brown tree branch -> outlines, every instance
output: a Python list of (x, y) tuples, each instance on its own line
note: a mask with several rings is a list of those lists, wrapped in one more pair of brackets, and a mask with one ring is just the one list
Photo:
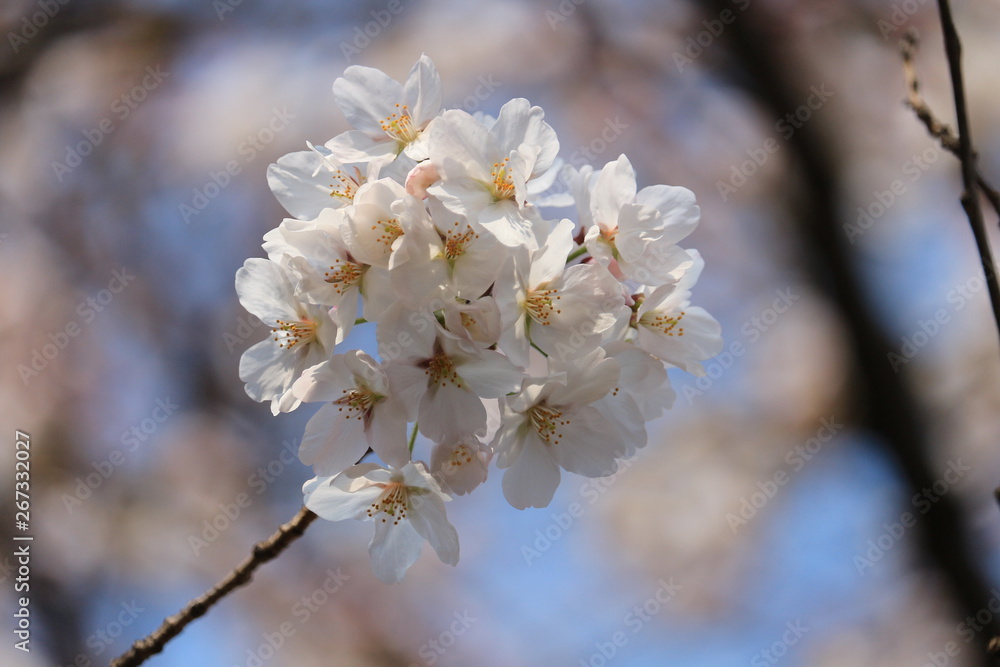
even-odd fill
[[(932, 486), (941, 472), (931, 454), (927, 411), (921, 403), (906, 372), (895, 372), (886, 361), (889, 353), (896, 351), (871, 306), (844, 231), (844, 221), (837, 212), (843, 209), (841, 152), (833, 148), (836, 136), (828, 135), (818, 121), (805, 124), (784, 144), (794, 177), (780, 190), (776, 205), (784, 205), (803, 254), (802, 270), (839, 315), (846, 341), (852, 422), (873, 434), (872, 443), (890, 455), (908, 491), (903, 498)], [(781, 13), (768, 8), (767, 3), (751, 3), (736, 21), (727, 26), (723, 39), (729, 47), (731, 65), (717, 72), (747, 91), (771, 117), (778, 118), (801, 103), (802, 91), (795, 75), (803, 72), (801, 55), (789, 47), (791, 30)], [(946, 494), (923, 515), (914, 534), (914, 545), (941, 580), (958, 621), (988, 606), (990, 585), (982, 572), (981, 555), (969, 547), (968, 521), (956, 499)], [(1000, 634), (1000, 623), (995, 617), (974, 637), (966, 655), (970, 665), (991, 665), (987, 658), (988, 638)], [(733, 6), (728, 0), (714, 0), (706, 5), (711, 13), (717, 15)]]
[(303, 534), (305, 530), (318, 516), (304, 506), (293, 519), (279, 528), (270, 538), (254, 545), (252, 553), (221, 581), (205, 593), (192, 601), (177, 614), (164, 620), (158, 629), (146, 637), (135, 642), (129, 650), (111, 663), (111, 667), (135, 667), (162, 650), (168, 641), (182, 632), (187, 625), (204, 614), (215, 604), (233, 590), (250, 582), (254, 572), (260, 565), (277, 557), (295, 540)]
[(977, 177), (976, 156), (973, 146), (961, 65), (961, 45), (958, 33), (953, 21), (948, 0), (938, 0), (945, 45), (945, 50), (951, 77), (958, 129), (958, 154), (962, 169), (963, 190), (961, 202), (970, 223), (980, 256), (998, 332), (1000, 336), (1000, 285), (997, 280), (995, 265), (977, 190)]
[[(938, 119), (920, 93), (920, 86), (914, 62), (918, 46), (916, 31), (910, 30), (905, 35), (901, 43), (904, 74), (907, 85), (907, 98), (905, 103), (925, 126), (930, 134), (939, 141), (942, 147), (959, 158), (959, 140), (950, 126)], [(1000, 192), (988, 182), (977, 169), (976, 178), (977, 184), (988, 200), (996, 213), (1000, 216)]]

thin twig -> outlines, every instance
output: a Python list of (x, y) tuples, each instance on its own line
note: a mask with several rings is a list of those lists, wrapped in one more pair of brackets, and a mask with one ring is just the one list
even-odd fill
[[(906, 104), (925, 126), (930, 134), (939, 141), (942, 147), (958, 157), (959, 153), (959, 140), (950, 126), (938, 119), (920, 93), (920, 86), (914, 62), (918, 46), (918, 39), (915, 31), (911, 29), (904, 36), (901, 45), (904, 73), (907, 85), (907, 95)], [(1000, 192), (987, 181), (977, 168), (976, 177), (977, 183), (996, 213), (1000, 216)]]
[[(977, 186), (982, 187), (994, 208), (1000, 215), (1000, 208), (995, 190), (985, 185), (976, 165), (976, 155), (973, 146), (961, 65), (961, 43), (952, 15), (949, 0), (938, 0), (946, 53), (952, 84), (958, 129), (957, 150), (951, 149), (960, 159), (963, 184), (961, 202), (971, 225), (980, 255), (998, 331), (1000, 334), (1000, 289), (978, 194)], [(924, 104), (925, 115), (911, 103), (912, 107), (931, 133), (938, 137), (928, 119), (933, 120), (933, 116)], [(987, 644), (987, 650), (995, 664), (1000, 638), (994, 636)], [(908, 71), (908, 79), (912, 81), (910, 88), (910, 99), (919, 101), (919, 90), (913, 73)], [(904, 65), (907, 61), (907, 49), (904, 45)], [(908, 41), (915, 45), (915, 39), (908, 34)], [(951, 137), (950, 129), (938, 123)], [(911, 57), (908, 68), (913, 69)]]
[(958, 155), (961, 165), (963, 188), (961, 202), (970, 223), (980, 256), (998, 332), (1000, 335), (1000, 288), (977, 190), (977, 178), (976, 157), (973, 147), (961, 66), (961, 45), (958, 33), (953, 21), (949, 0), (938, 0), (945, 45), (945, 50), (951, 77), (958, 129)]
[(162, 650), (167, 642), (181, 632), (191, 622), (204, 614), (222, 598), (235, 589), (248, 583), (259, 566), (277, 557), (295, 540), (303, 534), (305, 530), (318, 516), (304, 506), (293, 519), (279, 528), (271, 537), (255, 545), (251, 554), (213, 588), (192, 601), (176, 615), (166, 618), (158, 629), (146, 637), (135, 642), (129, 650), (111, 663), (111, 667), (135, 667)]

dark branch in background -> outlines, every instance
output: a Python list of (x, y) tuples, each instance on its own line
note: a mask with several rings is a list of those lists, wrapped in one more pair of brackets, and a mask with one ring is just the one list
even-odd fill
[(294, 541), (303, 534), (305, 530), (318, 516), (304, 506), (293, 519), (279, 528), (270, 538), (255, 545), (251, 554), (221, 581), (211, 589), (191, 602), (177, 614), (166, 619), (157, 630), (146, 637), (135, 642), (129, 650), (111, 663), (111, 667), (135, 667), (162, 650), (168, 641), (182, 632), (185, 627), (197, 618), (203, 615), (215, 604), (233, 590), (250, 582), (254, 572), (260, 565), (277, 557)]
[[(930, 134), (939, 141), (942, 147), (960, 158), (959, 140), (949, 125), (939, 120), (920, 93), (920, 86), (915, 67), (915, 58), (918, 46), (918, 40), (915, 32), (910, 30), (905, 35), (901, 43), (901, 50), (908, 94), (906, 104), (925, 126)], [(1000, 215), (1000, 194), (977, 169), (976, 182), (995, 211)]]
[[(841, 318), (847, 340), (852, 385), (844, 393), (853, 400), (854, 422), (874, 434), (879, 445), (892, 457), (910, 496), (934, 485), (941, 472), (932, 460), (924, 409), (919, 403), (905, 373), (894, 373), (887, 360), (888, 353), (894, 351), (869, 307), (848, 247), (842, 221), (838, 216), (843, 200), (840, 184), (840, 169), (830, 145), (816, 122), (801, 126), (785, 144), (795, 177), (786, 190), (787, 203), (803, 254), (802, 267)], [(739, 66), (717, 71), (753, 94), (768, 114), (778, 119), (801, 103), (801, 94), (788, 64), (801, 63), (801, 58), (781, 50), (791, 42), (783, 32), (782, 18), (757, 4), (750, 5), (723, 33)], [(967, 521), (955, 499), (945, 494), (919, 519), (915, 546), (941, 576), (943, 587), (953, 603), (957, 619), (975, 615), (989, 603), (989, 586), (969, 545)], [(973, 639), (975, 663), (989, 665), (987, 645), (1000, 626), (995, 617)], [(714, 0), (705, 6), (716, 15), (731, 7), (729, 0)]]
[(961, 65), (961, 45), (958, 33), (953, 21), (948, 0), (938, 0), (938, 4), (944, 37), (945, 49), (951, 75), (959, 137), (958, 154), (962, 169), (963, 190), (961, 202), (969, 219), (980, 255), (999, 335), (1000, 335), (1000, 284), (998, 284), (995, 266), (979, 198), (977, 194), (977, 177), (976, 156), (973, 147)]

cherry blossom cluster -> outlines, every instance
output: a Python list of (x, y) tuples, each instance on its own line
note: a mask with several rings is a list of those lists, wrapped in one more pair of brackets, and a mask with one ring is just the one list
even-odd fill
[[(376, 527), (369, 549), (375, 574), (387, 583), (400, 581), (427, 541), (444, 563), (458, 563), (458, 535), (446, 516), (444, 503), (481, 485), (492, 462), (503, 471), (502, 492), (514, 508), (547, 507), (565, 471), (589, 477), (607, 476), (646, 443), (646, 424), (674, 402), (666, 368), (703, 374), (702, 362), (721, 351), (719, 323), (688, 299), (704, 263), (697, 252), (677, 246), (697, 225), (700, 211), (690, 190), (661, 184), (637, 190), (635, 170), (624, 155), (600, 168), (565, 166), (557, 156), (560, 143), (540, 108), (521, 98), (508, 101), (495, 117), (444, 108), (440, 78), (431, 60), (422, 56), (402, 84), (376, 69), (352, 65), (333, 85), (334, 99), (354, 129), (281, 158), (267, 170), (269, 186), (290, 216), (263, 237), (267, 258), (249, 258), (235, 276), (241, 304), (271, 328), (270, 336), (244, 352), (239, 373), (252, 399), (270, 402), (273, 414), (295, 410), (303, 403), (323, 404), (307, 424), (298, 455), (317, 475), (304, 485), (305, 505), (327, 520), (371, 519)], [(341, 349), (348, 333), (358, 326), (373, 327), (377, 350)], [(414, 455), (418, 432), (429, 445), (429, 464)]]

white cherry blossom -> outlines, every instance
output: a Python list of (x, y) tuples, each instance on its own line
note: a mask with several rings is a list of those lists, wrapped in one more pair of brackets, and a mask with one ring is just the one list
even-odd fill
[(631, 397), (636, 403), (645, 422), (658, 418), (673, 405), (676, 395), (669, 382), (668, 375), (663, 363), (631, 342), (615, 341), (604, 346), (607, 356), (617, 361), (621, 369), (621, 375), (618, 386), (623, 394)]
[(442, 488), (458, 495), (468, 494), (487, 479), (488, 467), (493, 451), (475, 436), (468, 434), (436, 444), (431, 457), (431, 472)]
[(360, 188), (352, 205), (344, 209), (345, 221), (343, 235), (345, 243), (353, 256), (362, 263), (388, 269), (393, 251), (398, 247), (408, 221), (402, 220), (407, 216), (420, 215), (418, 201), (406, 194), (405, 188), (391, 179), (380, 179), (366, 184)]
[(239, 369), (240, 378), (245, 382), (248, 395), (256, 401), (270, 401), (273, 414), (294, 410), (301, 402), (291, 392), (292, 385), (306, 369), (321, 362), (333, 351), (337, 334), (336, 327), (326, 307), (305, 303), (295, 296), (287, 272), (280, 264), (264, 259), (250, 258), (236, 274), (236, 289), (242, 305), (271, 329), (269, 337), (248, 349), (241, 357)]
[(375, 522), (375, 531), (368, 548), (374, 574), (385, 583), (398, 583), (420, 555), (424, 541), (428, 541), (442, 562), (455, 566), (459, 557), (459, 545), (457, 533), (447, 518), (444, 503), (452, 498), (443, 491), (422, 462), (411, 462), (398, 469), (382, 467), (372, 463), (358, 464), (333, 477), (320, 475), (304, 484), (305, 506), (324, 519), (334, 521), (349, 519), (367, 520)]
[(545, 113), (521, 97), (505, 104), (491, 127), (485, 127), (470, 114), (459, 110), (448, 110), (435, 122), (430, 134), (430, 159), (442, 179), (425, 190), (451, 210), (477, 221), (505, 245), (535, 248), (544, 240), (544, 223), (528, 201), (530, 196), (548, 189), (555, 175), (546, 173), (553, 167), (559, 144), (554, 130), (542, 120)]
[[(402, 354), (388, 362), (386, 369), (392, 391), (407, 408), (409, 416), (418, 422), (421, 433), (436, 442), (468, 434), (485, 431), (487, 413), (481, 399), (498, 398), (516, 390), (520, 385), (523, 373), (503, 355), (496, 351), (483, 349), (472, 351), (453, 335), (441, 328), (433, 318), (427, 318), (423, 328), (414, 329)], [(408, 322), (414, 311), (400, 310), (396, 322)], [(380, 350), (385, 350), (389, 342), (379, 331)], [(398, 324), (388, 331), (399, 331), (403, 328)]]
[[(497, 116), (442, 108), (442, 84), (430, 59), (422, 55), (403, 84), (374, 68), (352, 66), (334, 83), (334, 100), (355, 129), (281, 158), (268, 168), (268, 184), (289, 215), (263, 237), (267, 259), (249, 259), (236, 275), (242, 305), (273, 329), (270, 336), (244, 353), (239, 372), (252, 399), (269, 402), (275, 415), (310, 401), (321, 405), (306, 425), (299, 456), (318, 475), (303, 486), (306, 506), (332, 522), (349, 518), (375, 521), (375, 534), (369, 546), (373, 570), (383, 582), (400, 582), (428, 540), (442, 561), (455, 565), (459, 554), (457, 534), (445, 516), (444, 502), (482, 486), (495, 459), (505, 498), (516, 508), (549, 506), (564, 471), (589, 477), (608, 476), (647, 442), (647, 423), (671, 407), (675, 397), (666, 373), (670, 366), (703, 374), (702, 362), (722, 350), (719, 324), (690, 298), (704, 264), (699, 253), (678, 246), (696, 228), (700, 213), (693, 194), (683, 187), (656, 185), (638, 189), (636, 172), (624, 154), (598, 170), (588, 164), (566, 169), (557, 155), (560, 143), (541, 109), (520, 98), (504, 103)], [(363, 330), (377, 342), (377, 354), (341, 348)], [(546, 219), (542, 210), (575, 204), (579, 222)], [(381, 461), (360, 463), (371, 452)]]
[(399, 296), (414, 306), (422, 306), (449, 298), (475, 300), (482, 296), (496, 280), (507, 254), (493, 236), (476, 223), (437, 204), (429, 204), (430, 216), (410, 216), (413, 221), (401, 239), (395, 254), (392, 271), (392, 283)]
[(344, 207), (352, 203), (359, 187), (369, 180), (375, 180), (388, 162), (387, 158), (377, 159), (364, 163), (345, 164), (336, 159), (327, 147), (308, 144), (310, 150), (287, 154), (268, 167), (267, 174), (268, 183), (275, 197), (293, 217), (305, 220), (314, 219), (323, 209)]
[(471, 349), (492, 347), (497, 343), (502, 330), (501, 314), (495, 299), (489, 295), (470, 301), (462, 299), (446, 300), (442, 309), (446, 329), (457, 337), (460, 343), (464, 341), (471, 345)]
[(343, 76), (335, 81), (333, 89), (336, 102), (355, 129), (342, 134), (327, 143), (327, 147), (342, 160), (350, 162), (363, 161), (385, 155), (396, 156), (402, 153), (416, 161), (427, 158), (426, 138), (424, 132), (428, 125), (441, 111), (443, 92), (439, 74), (428, 56), (421, 56), (410, 72), (403, 85), (377, 69), (361, 66), (348, 66)]
[(593, 404), (613, 392), (619, 379), (619, 365), (599, 348), (569, 364), (550, 359), (550, 374), (546, 377), (525, 379), (520, 393), (500, 400), (502, 422), (492, 444), (497, 454), (497, 466), (505, 470), (502, 484), (505, 497), (514, 508), (544, 507), (549, 504), (560, 481), (560, 469), (590, 477), (606, 476), (617, 471), (617, 459), (638, 444), (625, 441), (623, 436), (628, 430), (612, 421)]
[(690, 289), (697, 280), (704, 264), (700, 254), (692, 250), (694, 263), (692, 267), (682, 275), (676, 284), (669, 284), (656, 288), (647, 288), (635, 316), (636, 344), (642, 349), (662, 360), (695, 375), (704, 375), (704, 369), (700, 362), (715, 356), (723, 349), (720, 324), (703, 308), (690, 305)]
[(304, 402), (326, 402), (308, 423), (299, 451), (300, 459), (319, 475), (334, 475), (357, 463), (370, 447), (385, 463), (401, 468), (410, 458), (406, 443), (406, 419), (401, 407), (391, 394), (384, 371), (374, 359), (359, 350), (353, 350), (345, 354), (335, 355), (328, 361), (307, 370), (293, 386), (293, 393)]
[(595, 174), (589, 167), (571, 176), (582, 224), (586, 230), (585, 246), (597, 261), (621, 272), (622, 277), (647, 285), (659, 285), (674, 281), (672, 272), (692, 262), (687, 253), (676, 244), (692, 232), (699, 222), (700, 210), (691, 191), (685, 188), (662, 185), (649, 186), (637, 192), (635, 171), (626, 156), (622, 155)]
[(582, 355), (600, 345), (604, 333), (628, 314), (620, 284), (604, 267), (597, 264), (579, 264), (566, 267), (566, 260), (574, 245), (572, 237), (573, 223), (563, 219), (553, 230), (546, 245), (530, 254), (522, 252), (511, 260), (511, 275), (496, 284), (496, 296), (504, 326), (500, 339), (500, 347), (519, 365), (527, 365), (530, 346), (534, 345), (547, 355)]
[(364, 317), (376, 322), (393, 298), (387, 269), (371, 266), (354, 258), (344, 239), (344, 234), (349, 232), (345, 209), (324, 209), (315, 220), (305, 221), (286, 219), (276, 228), (265, 235), (263, 247), (270, 258), (286, 267), (298, 298), (305, 302), (329, 307), (331, 317), (338, 326), (337, 344), (353, 329), (358, 313), (359, 300), (363, 295)]

